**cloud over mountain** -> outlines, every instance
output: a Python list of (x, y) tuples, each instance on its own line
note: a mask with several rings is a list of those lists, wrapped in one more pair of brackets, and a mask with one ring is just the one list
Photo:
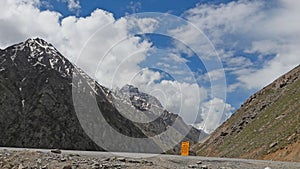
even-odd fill
[[(144, 71), (144, 74), (138, 74), (145, 69), (139, 64), (146, 60), (147, 54), (150, 50), (153, 50), (152, 43), (148, 40), (131, 34), (131, 29), (140, 29), (150, 31), (156, 28), (157, 21), (150, 18), (128, 20), (126, 17), (116, 20), (112, 13), (99, 9), (94, 10), (90, 15), (85, 17), (75, 16), (69, 16), (65, 17), (59, 12), (47, 10), (41, 10), (39, 7), (43, 4), (38, 0), (33, 1), (23, 0), (19, 1), (15, 0), (5, 0), (0, 2), (0, 9), (3, 13), (0, 17), (0, 39), (1, 37), (0, 47), (4, 48), (9, 45), (33, 37), (38, 37), (46, 39), (59, 49), (68, 59), (75, 63), (91, 76), (96, 79), (102, 84), (112, 88), (121, 87), (128, 83), (132, 83), (132, 78), (139, 79), (138, 83), (140, 88), (152, 93), (156, 88), (163, 92), (156, 92), (158, 98), (162, 99), (162, 93), (167, 95), (164, 103), (167, 109), (171, 110), (175, 113), (182, 113), (183, 119), (192, 123), (194, 118), (198, 112), (200, 101), (207, 99), (206, 89), (198, 87), (197, 83), (189, 83), (169, 80), (157, 81), (160, 77), (160, 73), (150, 70)], [(75, 4), (79, 5), (79, 1), (68, 1), (69, 5)], [(168, 94), (174, 94), (170, 90), (177, 91), (178, 97)], [(122, 74), (115, 73), (119, 69), (123, 70)], [(176, 56), (175, 59), (183, 59)]]

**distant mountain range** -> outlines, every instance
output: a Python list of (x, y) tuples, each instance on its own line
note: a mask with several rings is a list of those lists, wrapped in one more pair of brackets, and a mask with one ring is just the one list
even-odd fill
[[(55, 47), (43, 40), (38, 39), (30, 39), (26, 41), (9, 47), (0, 51), (0, 146), (40, 148), (52, 148), (86, 150), (97, 150), (106, 151), (105, 147), (95, 143), (93, 136), (86, 132), (81, 124), (87, 124), (93, 129), (103, 121), (96, 119), (92, 121), (80, 121), (77, 116), (88, 117), (94, 113), (89, 104), (96, 98), (97, 107), (101, 112), (104, 119), (112, 128), (123, 135), (135, 138), (149, 138), (149, 147), (155, 147), (154, 149), (138, 147), (131, 152), (147, 152), (156, 153), (162, 151), (162, 147), (171, 138), (161, 138), (158, 140), (151, 138), (160, 134), (172, 127), (178, 138), (182, 138), (189, 141), (193, 144), (206, 137), (206, 133), (188, 125), (178, 115), (165, 110), (158, 99), (148, 94), (141, 92), (135, 87), (131, 85), (127, 85), (117, 91), (106, 88), (91, 78), (84, 72), (69, 61), (57, 51)], [(145, 117), (152, 118), (158, 116), (152, 122), (142, 123), (132, 121), (126, 116)], [(106, 139), (108, 131), (96, 129), (98, 139)], [(121, 141), (122, 146), (110, 149), (112, 151), (132, 151), (126, 147), (126, 143)], [(84, 98), (84, 102), (77, 104), (75, 108), (74, 94)], [(167, 152), (178, 154), (180, 149), (178, 144)], [(77, 107), (80, 113), (76, 112)], [(175, 120), (177, 124), (174, 126)]]
[(192, 148), (197, 152), (197, 155), (208, 156), (243, 158), (262, 159), (288, 161), (295, 161), (300, 162), (300, 65), (295, 68), (272, 83), (250, 97), (230, 118), (211, 134), (209, 138), (204, 143), (198, 144)]

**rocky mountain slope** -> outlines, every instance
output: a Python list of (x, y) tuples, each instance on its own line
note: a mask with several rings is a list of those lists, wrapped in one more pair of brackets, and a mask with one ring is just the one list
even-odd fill
[[(154, 97), (138, 91), (138, 89), (131, 86), (126, 86), (119, 91), (114, 91), (104, 87), (99, 84), (70, 62), (55, 49), (52, 45), (41, 39), (30, 39), (24, 42), (12, 46), (0, 51), (0, 146), (42, 148), (52, 148), (86, 150), (103, 150), (103, 148), (95, 143), (92, 139), (94, 136), (84, 130), (81, 124), (86, 124), (94, 130), (98, 124), (105, 122), (95, 118), (91, 121), (86, 120), (80, 121), (79, 116), (87, 119), (95, 113), (89, 104), (96, 99), (97, 109), (100, 109), (105, 121), (115, 130), (123, 135), (135, 138), (148, 138), (159, 134), (173, 126), (177, 135), (184, 140), (189, 140), (192, 144), (198, 142), (201, 131), (189, 126), (177, 115), (169, 112), (163, 108), (158, 100)], [(135, 152), (139, 151), (156, 153), (161, 151), (161, 147), (168, 139), (162, 138), (158, 141), (154, 139), (150, 138), (149, 147), (155, 147), (154, 149), (144, 148), (136, 146)], [(123, 115), (147, 117), (159, 114), (159, 116), (154, 121), (147, 123), (139, 123), (130, 120)], [(108, 137), (106, 130), (99, 130), (97, 134), (100, 139)], [(113, 151), (131, 151), (126, 148), (126, 142), (120, 143), (124, 148), (113, 149)], [(75, 106), (74, 94), (85, 99), (79, 103)], [(179, 147), (175, 146), (170, 152), (179, 153)], [(171, 126), (177, 121), (178, 125)]]
[(203, 144), (198, 144), (192, 148), (197, 151), (197, 155), (212, 156), (241, 158), (262, 159), (289, 161), (296, 161), (300, 162), (300, 65), (295, 68), (258, 92), (250, 97), (232, 116), (215, 131), (211, 135)]

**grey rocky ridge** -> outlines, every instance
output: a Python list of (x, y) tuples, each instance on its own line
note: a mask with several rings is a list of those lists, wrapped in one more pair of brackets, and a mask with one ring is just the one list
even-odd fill
[[(96, 100), (99, 109), (106, 121), (113, 129), (122, 134), (134, 138), (148, 138), (162, 133), (172, 126), (176, 120), (177, 124), (174, 128), (179, 137), (189, 141), (193, 144), (199, 141), (199, 138), (206, 137), (205, 133), (195, 128), (188, 126), (178, 115), (165, 110), (156, 98), (140, 91), (133, 86), (128, 85), (117, 91), (106, 88), (91, 78), (79, 68), (66, 59), (56, 48), (42, 39), (36, 38), (9, 47), (0, 51), (0, 146), (13, 147), (50, 148), (86, 150), (99, 150), (104, 151), (103, 147), (97, 145), (81, 125), (83, 122), (92, 126), (100, 122), (95, 118), (93, 122), (85, 121), (79, 121), (74, 106), (74, 100), (72, 96), (76, 93), (87, 98), (86, 104), (77, 104), (81, 114), (86, 117), (90, 115), (88, 100)], [(145, 116), (150, 117), (159, 116), (149, 123), (141, 123), (132, 121), (124, 116), (126, 114), (138, 116)], [(159, 152), (160, 145), (154, 140), (148, 144), (151, 144), (159, 149), (153, 149), (152, 153)], [(179, 153), (179, 144), (167, 152), (171, 153)], [(99, 135), (105, 137), (106, 131), (101, 130)], [(165, 140), (161, 139), (159, 144), (164, 144)], [(122, 149), (117, 149), (116, 151), (122, 151)]]

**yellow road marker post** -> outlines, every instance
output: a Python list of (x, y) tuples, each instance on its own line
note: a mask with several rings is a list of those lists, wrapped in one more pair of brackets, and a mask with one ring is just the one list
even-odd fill
[(181, 147), (181, 156), (189, 156), (189, 148), (190, 146), (189, 141), (185, 141), (187, 142), (182, 142)]

